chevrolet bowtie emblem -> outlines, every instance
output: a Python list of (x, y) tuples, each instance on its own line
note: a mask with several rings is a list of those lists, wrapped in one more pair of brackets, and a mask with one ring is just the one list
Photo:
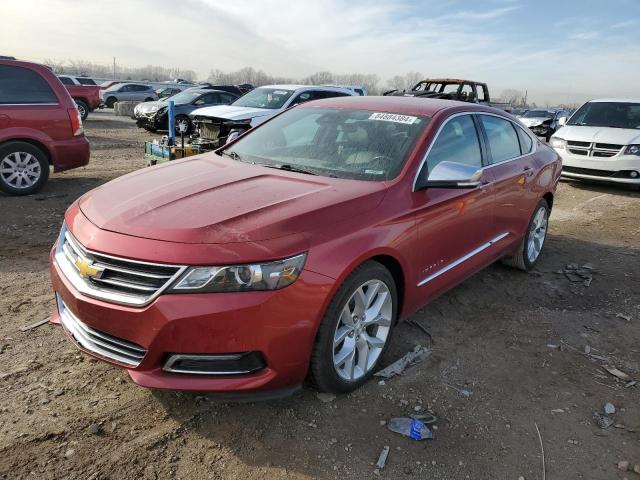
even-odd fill
[(83, 258), (78, 258), (75, 263), (76, 268), (77, 267), (80, 274), (83, 278), (92, 277), (97, 277), (104, 271), (100, 268), (94, 267), (91, 262)]

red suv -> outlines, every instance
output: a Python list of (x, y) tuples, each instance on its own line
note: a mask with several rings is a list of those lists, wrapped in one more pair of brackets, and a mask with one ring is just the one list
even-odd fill
[(86, 165), (89, 160), (89, 144), (85, 137), (79, 112), (72, 98), (57, 77), (46, 66), (26, 62), (7, 60), (0, 60), (0, 191), (16, 195), (26, 195), (38, 191), (48, 179), (50, 165), (57, 172)]
[(344, 97), (301, 104), (254, 128), (217, 151), (126, 175), (85, 194), (69, 208), (57, 243), (51, 253), (51, 271), (58, 309), (53, 318), (81, 350), (125, 368), (136, 383), (149, 387), (203, 391), (254, 392), (261, 390), (291, 391), (309, 376), (320, 390), (343, 392), (359, 387), (376, 370), (397, 323), (482, 268), (500, 259), (527, 271), (537, 263), (546, 238), (548, 219), (561, 169), (558, 154), (540, 142), (514, 117), (492, 108), (462, 102), (396, 97)]

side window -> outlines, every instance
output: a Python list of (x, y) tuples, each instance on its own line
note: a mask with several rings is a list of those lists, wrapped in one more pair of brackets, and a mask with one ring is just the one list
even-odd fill
[(470, 115), (464, 115), (455, 117), (448, 121), (439, 133), (432, 146), (427, 157), (426, 163), (430, 173), (436, 165), (443, 161), (455, 162), (473, 166), (482, 167), (482, 158), (479, 140), (475, 125)]
[(300, 93), (291, 103), (290, 106), (294, 106), (311, 100), (315, 99), (315, 95), (313, 95), (317, 92), (309, 91), (308, 91)]
[(475, 95), (473, 92), (472, 86), (469, 84), (464, 83), (462, 87), (460, 95), (462, 100), (472, 102), (476, 101), (475, 100)]
[(58, 103), (58, 100), (53, 91), (45, 79), (35, 72), (27, 68), (4, 65), (0, 65), (0, 104), (27, 104)]
[(65, 85), (74, 85), (74, 83), (71, 78), (67, 77), (59, 77), (60, 81)]
[(131, 87), (133, 86), (129, 85), (124, 85), (117, 91), (122, 92), (128, 92), (132, 90)]
[(318, 99), (331, 98), (337, 97), (352, 96), (347, 93), (343, 92), (327, 91), (317, 91), (319, 92), (315, 92), (314, 91), (315, 95), (314, 99)]
[(216, 93), (208, 93), (198, 99), (195, 103), (197, 105), (210, 104), (215, 103), (219, 103), (219, 95)]
[(486, 101), (485, 93), (484, 90), (483, 85), (478, 85), (480, 84), (476, 85), (476, 99), (478, 102), (482, 102)]
[(510, 121), (498, 117), (486, 115), (479, 115), (487, 135), (491, 154), (490, 163), (494, 164), (514, 158), (521, 156), (520, 145), (515, 128)]
[(527, 154), (531, 152), (533, 144), (533, 141), (529, 135), (525, 133), (523, 129), (517, 126), (516, 125), (516, 130), (519, 138), (521, 154)]

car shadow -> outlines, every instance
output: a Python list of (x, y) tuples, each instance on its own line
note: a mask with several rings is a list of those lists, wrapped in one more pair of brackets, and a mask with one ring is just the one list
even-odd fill
[[(361, 473), (364, 479), (371, 471), (382, 444), (420, 453), (424, 448), (412, 444), (381, 427), (380, 423), (395, 415), (413, 413), (413, 404), (403, 408), (397, 398), (421, 398), (427, 401), (439, 396), (453, 399), (455, 416), (464, 410), (455, 403), (466, 401), (456, 397), (455, 388), (491, 390), (495, 398), (486, 408), (504, 408), (507, 416), (517, 414), (518, 409), (538, 409), (540, 400), (524, 387), (514, 388), (514, 379), (530, 376), (541, 384), (551, 381), (539, 367), (552, 324), (567, 339), (578, 342), (592, 319), (586, 316), (601, 308), (604, 299), (625, 294), (631, 297), (629, 306), (639, 302), (637, 288), (626, 280), (632, 264), (640, 263), (640, 250), (596, 243), (568, 236), (549, 235), (543, 256), (535, 269), (527, 273), (495, 263), (440, 297), (410, 317), (429, 333), (404, 321), (395, 328), (393, 340), (380, 366), (386, 366), (418, 345), (431, 346), (433, 354), (421, 364), (408, 367), (403, 375), (381, 383), (375, 377), (356, 391), (325, 404), (317, 398), (317, 391), (308, 386), (294, 396), (276, 401), (239, 403), (226, 401), (217, 395), (154, 390), (152, 394), (168, 415), (187, 431), (195, 433), (204, 444), (231, 451), (237, 461), (253, 467), (324, 477), (336, 476), (335, 465)], [(462, 427), (444, 418), (438, 441), (428, 445), (430, 458), (448, 459), (454, 449), (461, 458), (472, 456), (474, 447), (460, 437)], [(587, 287), (582, 279), (576, 282), (563, 272), (568, 264), (588, 265), (593, 276)], [(614, 319), (607, 329), (607, 336), (618, 337), (616, 348), (633, 350), (635, 340), (622, 334)], [(388, 465), (385, 473), (390, 479), (404, 476), (403, 465)], [(579, 324), (558, 321), (565, 318), (567, 307), (577, 311)], [(487, 442), (500, 444), (499, 434), (487, 432)], [(502, 405), (500, 394), (508, 390), (509, 405)], [(545, 395), (556, 401), (557, 392), (551, 387)], [(478, 384), (476, 378), (483, 375), (497, 375)], [(464, 416), (455, 420), (474, 424), (476, 420)], [(492, 470), (496, 467), (487, 464), (476, 467)], [(332, 438), (341, 439), (335, 448)]]
[(578, 180), (566, 178), (562, 178), (561, 181), (569, 184), (574, 188), (585, 191), (590, 191), (603, 193), (620, 196), (633, 197), (640, 197), (640, 191), (638, 186), (625, 184), (616, 184), (606, 183), (589, 180)]

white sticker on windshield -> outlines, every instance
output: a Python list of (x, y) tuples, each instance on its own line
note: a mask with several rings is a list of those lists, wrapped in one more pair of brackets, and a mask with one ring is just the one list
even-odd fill
[(273, 92), (273, 94), (280, 95), (285, 95), (289, 92), (282, 90), (277, 90)]
[(386, 121), (405, 124), (413, 124), (417, 119), (417, 117), (398, 114), (377, 112), (372, 114), (369, 118), (371, 120), (375, 120)]

